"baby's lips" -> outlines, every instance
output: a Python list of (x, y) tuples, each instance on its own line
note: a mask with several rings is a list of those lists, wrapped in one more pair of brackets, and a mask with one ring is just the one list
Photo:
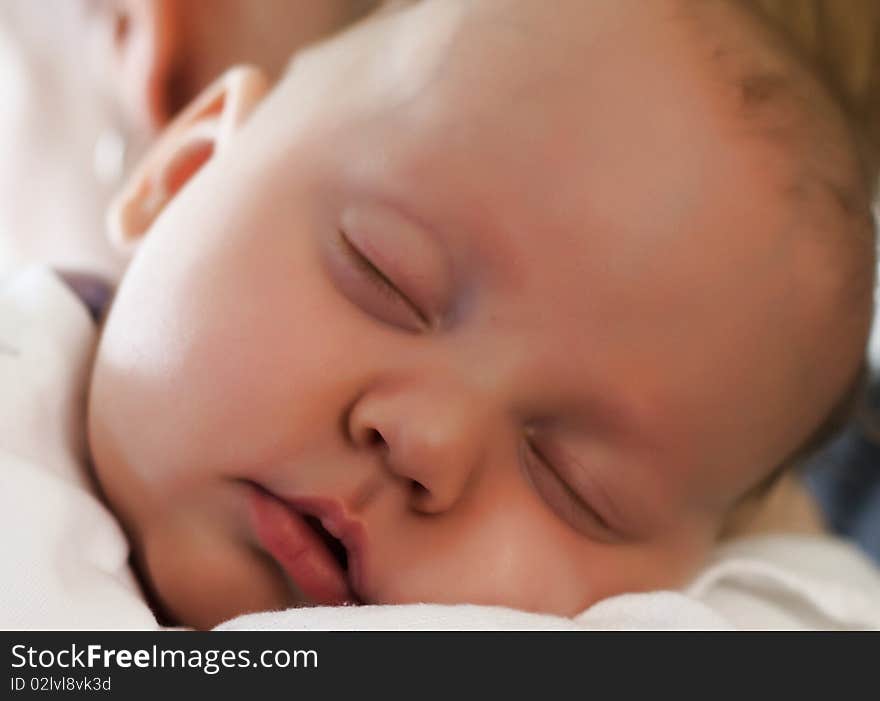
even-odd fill
[(339, 605), (356, 603), (356, 598), (350, 588), (346, 575), (321, 539), (298, 512), (269, 493), (255, 489), (251, 501), (251, 511), (255, 534), (268, 553), (273, 556), (293, 582), (312, 603), (320, 605)]

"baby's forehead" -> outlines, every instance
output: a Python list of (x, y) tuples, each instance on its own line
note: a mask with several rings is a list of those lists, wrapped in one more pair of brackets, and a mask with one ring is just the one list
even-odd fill
[[(673, 13), (679, 1), (586, 3), (576, 0), (547, 3), (483, 0), (424, 1), (311, 53), (320, 107), (311, 110), (311, 123), (332, 134), (334, 156), (364, 177), (384, 178), (386, 186), (404, 189), (447, 217), (461, 214), (480, 217), (488, 230), (564, 231), (569, 235), (606, 231), (609, 245), (603, 250), (601, 236), (592, 236), (593, 253), (632, 258), (649, 255), (646, 243), (708, 250), (751, 251), (781, 246), (778, 236), (747, 236), (756, 229), (784, 231), (783, 206), (772, 181), (779, 166), (753, 145), (749, 148), (731, 142), (728, 117), (719, 106), (716, 87), (698, 62), (706, 56), (683, 21)], [(294, 112), (308, 101), (291, 75), (287, 106)], [(705, 231), (693, 230), (707, 209), (728, 220)], [(743, 201), (762, 214), (760, 225), (748, 220)], [(719, 179), (737, 183), (735, 197)], [(663, 240), (663, 231), (679, 236), (675, 242)]]
[[(334, 157), (361, 178), (376, 180), (445, 220), (454, 229), (491, 232), (479, 239), (498, 256), (518, 257), (540, 236), (545, 248), (556, 242), (622, 270), (638, 270), (636, 263), (676, 249), (685, 261), (704, 250), (716, 265), (723, 250), (729, 264), (749, 265), (750, 253), (766, 259), (781, 245), (779, 237), (752, 234), (784, 229), (782, 208), (771, 183), (773, 169), (759, 153), (731, 145), (710, 81), (696, 63), (703, 53), (682, 43), (689, 33), (667, 14), (676, 3), (585, 3), (578, 1), (552, 3), (443, 0), (422, 3), (319, 50), (310, 58), (325, 107), (314, 110), (311, 122), (330, 134)], [(294, 111), (305, 99), (293, 79), (286, 104)], [(747, 219), (744, 202), (753, 210), (763, 209), (760, 221)], [(519, 254), (514, 250), (517, 231), (523, 232)], [(724, 181), (741, 189), (734, 198)]]
[[(554, 175), (553, 182), (580, 182), (585, 165), (593, 172), (610, 157), (638, 166), (647, 160), (679, 160), (711, 146), (706, 139), (717, 139), (718, 108), (711, 93), (713, 86), (696, 63), (702, 56), (696, 48), (681, 46), (685, 30), (674, 29), (675, 21), (658, 22), (658, 9), (671, 3), (623, 3), (452, 2), (422, 5), (424, 24), (416, 13), (401, 20), (386, 51), (377, 57), (371, 72), (395, 74), (377, 90), (377, 122), (384, 121), (389, 132), (412, 143), (413, 158), (442, 160), (442, 156), (460, 156), (465, 151), (482, 164), (498, 164), (493, 181), (519, 175), (533, 183), (536, 174), (548, 168)], [(451, 8), (442, 13), (442, 22), (430, 16), (428, 9)], [(423, 42), (420, 34), (430, 31), (431, 38)]]
[[(675, 50), (676, 33), (658, 31), (650, 20), (621, 25), (622, 17), (599, 13), (592, 23), (583, 3), (560, 3), (554, 7), (573, 7), (586, 30), (570, 31), (572, 22), (549, 13), (549, 20), (528, 22), (546, 3), (512, 3), (526, 9), (502, 22), (498, 16), (475, 11), (454, 16), (434, 36), (427, 51), (403, 39), (402, 57), (378, 59), (375, 70), (381, 72), (404, 58), (414, 58), (395, 80), (377, 88), (367, 129), (388, 156), (382, 164), (396, 166), (399, 179), (417, 183), (424, 189), (438, 179), (444, 189), (476, 189), (484, 200), (505, 203), (511, 217), (524, 216), (514, 204), (538, 204), (536, 214), (574, 218), (585, 193), (613, 208), (648, 210), (662, 201), (667, 217), (675, 215), (657, 189), (689, 193), (692, 204), (710, 159), (719, 170), (727, 157), (706, 80), (698, 79), (691, 52)], [(414, 21), (409, 28), (416, 32), (421, 25)], [(615, 3), (597, 3), (606, 9)]]

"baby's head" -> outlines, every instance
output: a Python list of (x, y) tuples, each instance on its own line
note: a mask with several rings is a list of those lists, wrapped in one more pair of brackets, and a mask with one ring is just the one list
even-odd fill
[[(859, 375), (870, 317), (873, 251), (865, 191), (843, 121), (817, 83), (761, 35), (758, 23), (736, 7), (719, 3), (435, 0), (383, 15), (299, 56), (271, 92), (250, 68), (229, 73), (174, 125), (119, 202), (115, 230), (136, 248), (100, 338), (90, 398), (89, 431), (97, 478), (131, 537), (141, 574), (168, 616), (183, 623), (206, 627), (241, 612), (354, 599), (369, 603), (435, 602), (496, 604), (571, 615), (614, 593), (679, 586), (695, 573), (734, 505), (798, 452), (825, 422)], [(323, 522), (348, 548), (339, 565), (313, 521), (290, 515), (282, 502)]]

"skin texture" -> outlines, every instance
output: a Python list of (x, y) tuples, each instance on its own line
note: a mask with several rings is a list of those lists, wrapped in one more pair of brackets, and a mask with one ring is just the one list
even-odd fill
[[(675, 3), (442, 1), (390, 14), (303, 54), (225, 147), (172, 200), (139, 244), (102, 332), (90, 394), (89, 435), (97, 478), (132, 539), (140, 571), (170, 618), (206, 628), (236, 614), (305, 603), (259, 543), (248, 515), (248, 480), (286, 497), (335, 499), (365, 529), (367, 545), (361, 597), (369, 603), (470, 602), (573, 615), (612, 593), (679, 586), (695, 572), (735, 502), (790, 454), (829, 410), (860, 364), (868, 314), (839, 316), (841, 280), (828, 269), (827, 247), (800, 233), (791, 201), (779, 195), (784, 168), (777, 152), (754, 140), (731, 142), (729, 114), (692, 41), (670, 16)], [(341, 240), (343, 231), (399, 291), (381, 288)]]

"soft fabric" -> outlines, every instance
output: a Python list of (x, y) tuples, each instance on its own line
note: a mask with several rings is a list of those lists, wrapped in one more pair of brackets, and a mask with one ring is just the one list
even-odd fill
[(730, 630), (732, 625), (700, 602), (681, 593), (664, 591), (617, 596), (606, 600), (574, 618), (526, 612), (500, 607), (469, 605), (416, 604), (387, 606), (332, 607), (299, 608), (241, 616), (219, 626), (217, 630), (509, 630), (549, 630), (553, 631), (602, 630)]
[[(38, 266), (0, 283), (0, 476), (0, 523), (4, 533), (0, 566), (0, 628), (39, 629), (159, 629), (128, 564), (129, 547), (118, 523), (98, 498), (86, 467), (84, 412), (89, 367), (97, 333), (86, 305), (50, 270)], [(273, 630), (436, 629), (549, 630), (704, 629), (767, 628), (880, 629), (880, 575), (856, 549), (832, 537), (774, 536), (737, 541), (719, 549), (701, 575), (683, 592), (653, 592), (612, 597), (571, 619), (495, 607), (418, 605), (303, 608), (241, 616), (218, 627), (223, 630), (264, 629)]]
[(54, 273), (45, 268), (31, 268), (0, 285), (0, 514), (2, 533), (0, 628), (120, 629), (155, 629), (159, 626), (144, 601), (128, 564), (129, 547), (118, 523), (95, 495), (85, 465), (84, 412), (88, 373), (97, 333), (87, 308)]

